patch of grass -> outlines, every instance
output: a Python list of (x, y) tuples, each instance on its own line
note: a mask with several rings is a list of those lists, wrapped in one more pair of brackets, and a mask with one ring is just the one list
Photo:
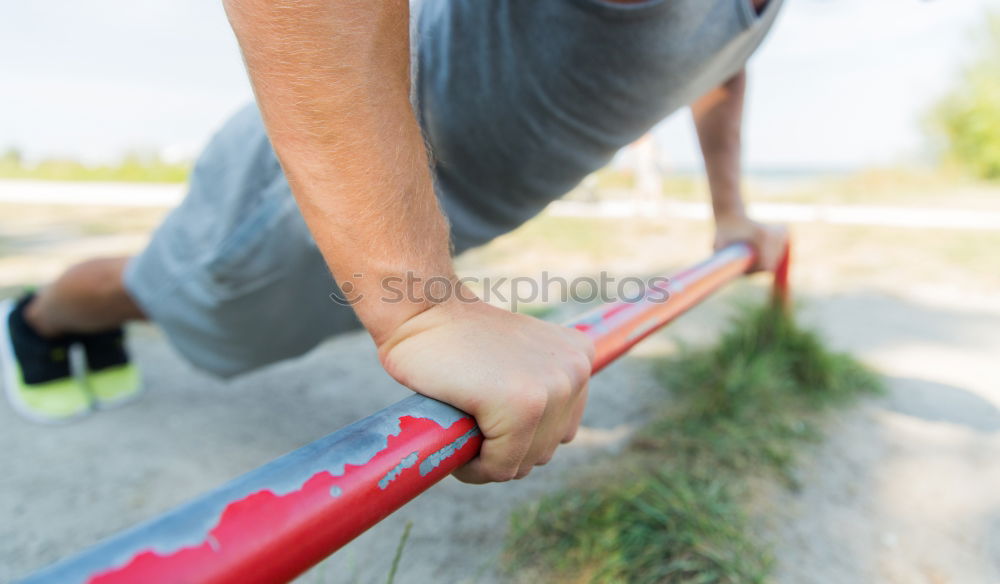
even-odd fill
[(393, 584), (396, 576), (403, 551), (409, 538), (413, 523), (412, 521), (408, 521), (405, 525), (403, 532), (392, 561), (390, 571), (387, 578), (387, 584)]
[(187, 180), (191, 164), (183, 163), (170, 163), (154, 158), (127, 157), (117, 163), (109, 165), (89, 165), (73, 160), (50, 159), (31, 166), (25, 165), (17, 157), (8, 155), (0, 158), (0, 178), (9, 179), (28, 179), (60, 181), (144, 182), (142, 183), (182, 183)]
[(765, 176), (751, 176), (746, 183), (749, 200), (756, 202), (772, 202), (830, 205), (887, 205), (905, 207), (938, 207), (995, 210), (1000, 193), (997, 183), (975, 179), (949, 168), (892, 167), (875, 167), (848, 173), (805, 175), (780, 179)]
[(594, 174), (596, 188), (600, 190), (630, 190), (635, 188), (635, 178), (634, 173), (627, 171), (604, 168)]
[(658, 366), (658, 375), (674, 397), (634, 439), (624, 454), (594, 469), (577, 484), (514, 513), (508, 541), (508, 558), (513, 571), (523, 570), (547, 581), (657, 583), (753, 583), (766, 581), (772, 562), (769, 548), (755, 536), (746, 511), (751, 477), (791, 481), (792, 464), (800, 445), (819, 439), (822, 413), (831, 407), (847, 404), (859, 396), (881, 391), (880, 379), (848, 356), (828, 351), (816, 335), (797, 326), (793, 318), (775, 308), (742, 309), (716, 347), (688, 349)]
[(514, 233), (500, 239), (490, 245), (502, 253), (512, 253), (515, 248), (518, 254), (524, 255), (526, 250), (536, 253), (552, 254), (564, 258), (570, 254), (589, 258), (594, 261), (626, 257), (621, 248), (641, 241), (643, 237), (667, 233), (676, 233), (681, 227), (670, 225), (670, 232), (661, 220), (623, 220), (616, 218), (590, 217), (566, 217), (543, 214), (524, 224)]

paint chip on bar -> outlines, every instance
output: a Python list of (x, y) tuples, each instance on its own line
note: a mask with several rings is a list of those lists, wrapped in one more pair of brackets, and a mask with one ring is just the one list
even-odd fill
[(405, 457), (382, 478), (378, 484), (379, 488), (383, 490), (387, 488), (389, 484), (399, 476), (402, 472), (402, 471), (415, 465), (419, 458), (419, 451), (414, 451)]
[(421, 463), (419, 468), (421, 476), (425, 476), (432, 472), (444, 460), (453, 455), (465, 445), (469, 439), (477, 435), (479, 432), (478, 428), (474, 427), (443, 448), (433, 453), (429, 456)]

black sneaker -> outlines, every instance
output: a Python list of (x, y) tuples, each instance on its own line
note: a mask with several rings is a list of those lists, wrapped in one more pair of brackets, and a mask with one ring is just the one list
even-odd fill
[(64, 422), (86, 415), (92, 411), (92, 400), (84, 382), (83, 371), (74, 371), (74, 360), (70, 357), (80, 348), (71, 337), (48, 339), (41, 336), (24, 319), (24, 309), (34, 294), (27, 294), (17, 301), (10, 299), (0, 302), (0, 359), (4, 375), (5, 394), (16, 412), (29, 420), (46, 423)]

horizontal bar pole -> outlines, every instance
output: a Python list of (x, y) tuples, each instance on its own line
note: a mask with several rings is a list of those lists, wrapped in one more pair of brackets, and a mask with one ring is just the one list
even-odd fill
[[(189, 503), (102, 542), (76, 556), (64, 560), (25, 579), (23, 583), (141, 583), (268, 584), (286, 582), (298, 576), (476, 456), (483, 440), (472, 417), (446, 404), (417, 394), (235, 479)], [(603, 306), (567, 324), (591, 336), (596, 346), (595, 374), (637, 343), (704, 299), (724, 284), (747, 272), (754, 260), (754, 251), (746, 244), (734, 244), (669, 279), (650, 285), (643, 297), (634, 302), (618, 301)]]

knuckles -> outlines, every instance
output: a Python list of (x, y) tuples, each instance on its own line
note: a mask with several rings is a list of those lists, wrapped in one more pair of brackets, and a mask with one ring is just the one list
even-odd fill
[(548, 385), (548, 393), (551, 400), (558, 404), (563, 404), (572, 398), (576, 391), (574, 380), (570, 378), (569, 374), (559, 371), (552, 374), (551, 380)]
[(576, 380), (578, 385), (582, 385), (590, 377), (592, 370), (592, 364), (593, 358), (584, 353), (577, 352), (571, 359), (568, 366), (572, 380)]
[(585, 361), (584, 365), (588, 374), (590, 373), (592, 364), (596, 357), (596, 347), (591, 338), (581, 331), (570, 329), (577, 337), (581, 342), (583, 351), (582, 355)]
[(548, 397), (544, 389), (536, 384), (534, 384), (528, 388), (517, 391), (507, 399), (510, 406), (516, 410), (520, 418), (528, 425), (532, 427), (537, 426), (542, 419), (549, 401)]

